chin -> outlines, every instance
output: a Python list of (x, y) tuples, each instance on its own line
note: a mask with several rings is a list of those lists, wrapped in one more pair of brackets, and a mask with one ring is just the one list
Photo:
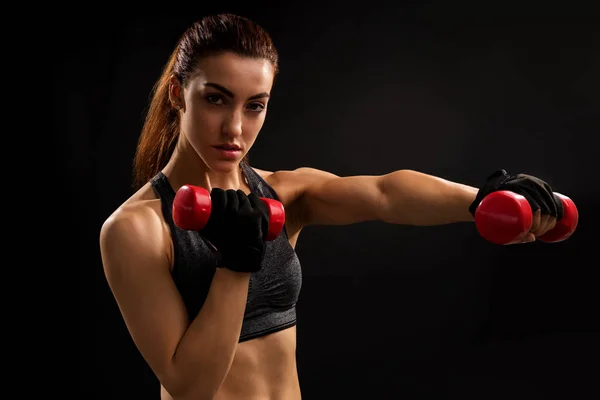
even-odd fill
[(211, 160), (209, 167), (212, 171), (219, 173), (227, 173), (235, 171), (239, 168), (240, 160)]

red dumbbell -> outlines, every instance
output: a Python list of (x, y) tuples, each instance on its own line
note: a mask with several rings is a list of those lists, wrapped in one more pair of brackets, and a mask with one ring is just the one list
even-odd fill
[[(189, 230), (200, 230), (207, 224), (211, 211), (211, 199), (209, 191), (201, 187), (190, 185), (183, 185), (177, 192), (174, 199), (172, 210), (174, 223), (182, 229)], [(285, 223), (285, 211), (283, 205), (277, 200), (265, 198), (260, 199), (267, 205), (269, 212), (269, 223), (268, 232), (266, 240), (270, 241), (278, 237)]]
[[(527, 200), (523, 196), (510, 191), (496, 191), (486, 196), (481, 202), (477, 208), (474, 216), (477, 230), (484, 239), (496, 244), (512, 244), (520, 242), (529, 231), (533, 220), (532, 210)], [(554, 194), (561, 199), (564, 211), (562, 219), (556, 223), (555, 227), (536, 239), (548, 243), (553, 243), (565, 240), (571, 236), (577, 227), (579, 215), (574, 202), (568, 197), (556, 192)]]

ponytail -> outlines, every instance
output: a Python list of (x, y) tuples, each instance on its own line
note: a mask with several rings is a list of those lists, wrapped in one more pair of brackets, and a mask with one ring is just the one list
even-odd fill
[(133, 171), (134, 189), (139, 189), (145, 184), (167, 164), (175, 148), (179, 134), (179, 112), (172, 107), (169, 98), (169, 89), (170, 81), (177, 54), (177, 48), (172, 54), (159, 79), (153, 88), (151, 101), (139, 139), (134, 160)]

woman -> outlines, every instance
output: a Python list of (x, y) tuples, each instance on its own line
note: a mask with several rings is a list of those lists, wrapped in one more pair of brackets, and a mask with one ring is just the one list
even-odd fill
[[(299, 399), (301, 395), (296, 366), (296, 304), (301, 286), (301, 269), (293, 248), (303, 227), (318, 224), (349, 224), (372, 219), (396, 224), (435, 225), (473, 220), (474, 211), (483, 197), (496, 189), (512, 190), (527, 197), (535, 213), (533, 226), (523, 241), (532, 241), (552, 228), (561, 214), (560, 201), (556, 201), (548, 184), (528, 175), (509, 176), (504, 170), (491, 175), (480, 189), (410, 170), (395, 171), (385, 175), (341, 177), (311, 168), (272, 172), (250, 167), (247, 156), (265, 120), (271, 90), (278, 71), (278, 55), (268, 34), (250, 20), (232, 15), (215, 15), (196, 22), (182, 36), (156, 85), (135, 156), (136, 192), (106, 219), (100, 233), (101, 252), (106, 277), (134, 342), (161, 383), (162, 399), (225, 399), (244, 398)], [(198, 232), (182, 230), (173, 223), (172, 208), (175, 192), (183, 185), (197, 185), (211, 192), (212, 210), (207, 226)], [(259, 196), (282, 201), (286, 211), (285, 228), (275, 240), (265, 241), (268, 214)]]

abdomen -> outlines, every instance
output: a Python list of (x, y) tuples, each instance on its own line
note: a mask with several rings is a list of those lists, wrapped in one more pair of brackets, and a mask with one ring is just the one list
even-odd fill
[(243, 342), (239, 344), (230, 370), (216, 398), (220, 400), (244, 398), (269, 399), (300, 399), (300, 391), (297, 372), (296, 359), (296, 328), (292, 327), (263, 337)]
[[(230, 370), (216, 396), (214, 400), (228, 400), (249, 398), (256, 399), (273, 400), (277, 399), (296, 400), (301, 400), (296, 361), (296, 326), (265, 336), (243, 342), (238, 345)], [(161, 388), (161, 400), (173, 400), (163, 388)]]

